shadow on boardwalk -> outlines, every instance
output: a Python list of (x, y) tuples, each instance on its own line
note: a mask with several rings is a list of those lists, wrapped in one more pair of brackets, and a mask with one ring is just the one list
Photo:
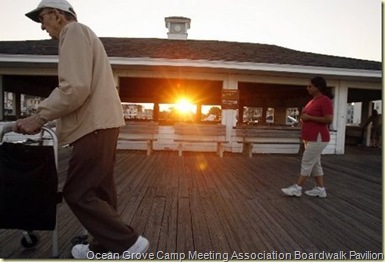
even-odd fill
[[(118, 186), (119, 209), (124, 220), (151, 241), (149, 252), (159, 257), (169, 255), (173, 258), (198, 258), (189, 256), (195, 251), (223, 259), (223, 254), (258, 253), (267, 256), (284, 255), (288, 258), (293, 258), (300, 253), (304, 255), (314, 252), (357, 252), (366, 255), (382, 252), (382, 158), (380, 149), (364, 148), (347, 148), (346, 155), (325, 155), (322, 160), (325, 173), (325, 179), (328, 195), (326, 199), (312, 198), (304, 195), (300, 198), (285, 197), (280, 190), (296, 181), (300, 165), (300, 158), (295, 155), (256, 155), (251, 159), (239, 154), (226, 153), (224, 158), (219, 158), (213, 153), (187, 153), (182, 157), (178, 157), (176, 152), (156, 152), (148, 158), (143, 151), (119, 151), (117, 155), (116, 170), (116, 182)], [(40, 232), (41, 241), (33, 250), (25, 250), (19, 246), (21, 234), (19, 230), (0, 230), (0, 258), (50, 258), (52, 244), (50, 232)], [(60, 258), (70, 258), (71, 239), (81, 233), (81, 227), (64, 202), (58, 208), (59, 224), (59, 238)], [(65, 177), (68, 152), (62, 150), (60, 165), (60, 188)], [(313, 179), (309, 179), (306, 189), (313, 187)]]

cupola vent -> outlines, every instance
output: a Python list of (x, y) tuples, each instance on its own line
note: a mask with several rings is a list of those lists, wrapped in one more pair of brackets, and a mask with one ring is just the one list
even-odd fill
[(191, 19), (184, 17), (166, 17), (165, 20), (165, 25), (167, 29), (168, 27), (168, 32), (167, 34), (169, 39), (186, 40), (188, 35), (187, 31), (190, 27)]

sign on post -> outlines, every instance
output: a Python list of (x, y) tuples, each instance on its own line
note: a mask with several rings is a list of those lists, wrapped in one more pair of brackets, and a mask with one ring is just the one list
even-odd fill
[(221, 103), (222, 109), (238, 109), (239, 103), (239, 90), (222, 89), (222, 96)]

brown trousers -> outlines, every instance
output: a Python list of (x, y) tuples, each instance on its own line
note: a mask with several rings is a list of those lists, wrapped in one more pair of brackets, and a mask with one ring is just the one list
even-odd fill
[(119, 132), (118, 128), (97, 130), (79, 139), (72, 144), (73, 148), (72, 154), (69, 163), (69, 168), (66, 183), (63, 190), (63, 195), (67, 203), (80, 222), (88, 231), (92, 235), (93, 239), (90, 245), (90, 250), (97, 252), (105, 252), (109, 251), (113, 252), (122, 253), (136, 242), (138, 235), (132, 228), (123, 222), (117, 210), (117, 196), (114, 178), (114, 168), (117, 140)]

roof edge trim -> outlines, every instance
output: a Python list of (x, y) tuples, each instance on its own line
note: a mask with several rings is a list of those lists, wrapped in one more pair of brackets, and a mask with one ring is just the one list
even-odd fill
[(150, 66), (176, 66), (201, 67), (223, 69), (249, 70), (254, 71), (267, 71), (274, 72), (299, 73), (329, 75), (344, 76), (352, 76), (376, 78), (382, 78), (382, 71), (378, 70), (349, 69), (345, 68), (323, 67), (305, 66), (301, 65), (279, 64), (255, 63), (250, 62), (224, 61), (197, 60), (179, 59), (146, 58), (132, 58), (110, 57), (110, 61), (112, 65), (133, 65)]
[[(203, 67), (217, 69), (242, 70), (276, 72), (313, 74), (343, 76), (351, 76), (377, 78), (382, 78), (382, 70), (373, 70), (351, 69), (344, 68), (322, 67), (305, 66), (301, 65), (279, 64), (256, 63), (248, 62), (226, 61), (197, 60), (181, 59), (170, 59), (141, 57), (135, 58), (109, 57), (111, 65), (140, 66), (170, 66)], [(58, 63), (58, 55), (16, 55), (0, 54), (0, 63), (8, 62), (11, 63)]]

